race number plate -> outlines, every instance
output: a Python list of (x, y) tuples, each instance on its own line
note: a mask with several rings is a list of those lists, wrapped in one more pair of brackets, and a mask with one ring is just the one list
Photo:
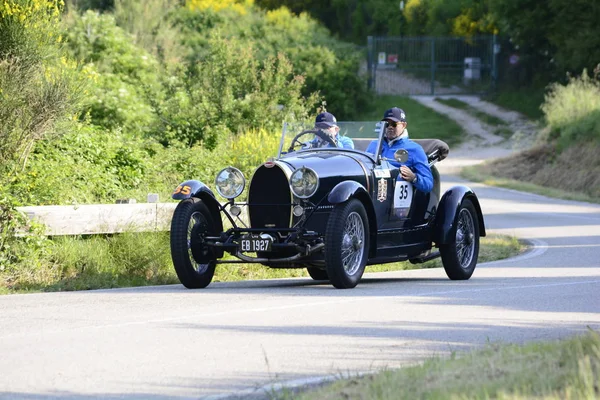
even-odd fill
[(398, 180), (396, 183), (394, 193), (394, 214), (398, 217), (406, 217), (410, 208), (412, 202), (413, 194), (413, 185), (406, 181), (402, 180)]
[(240, 239), (239, 245), (239, 250), (242, 252), (258, 252), (271, 251), (272, 239), (270, 238), (262, 238), (258, 236), (245, 236)]

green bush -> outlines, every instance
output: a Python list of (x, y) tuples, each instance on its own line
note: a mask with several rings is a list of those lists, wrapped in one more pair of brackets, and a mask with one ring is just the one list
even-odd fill
[(23, 173), (13, 178), (9, 188), (16, 200), (27, 205), (90, 203), (106, 202), (114, 203), (116, 199), (122, 196), (124, 191), (138, 187), (146, 176), (149, 152), (145, 148), (146, 141), (123, 134), (118, 131), (108, 132), (83, 124), (79, 124), (74, 126), (60, 138), (43, 141), (31, 156), (29, 164)]
[(83, 109), (84, 114), (89, 114), (92, 123), (110, 130), (121, 127), (127, 133), (142, 134), (150, 131), (156, 117), (148, 99), (158, 96), (161, 88), (158, 84), (162, 69), (154, 56), (134, 44), (132, 37), (116, 25), (114, 16), (107, 14), (98, 14), (92, 11), (88, 11), (81, 16), (71, 13), (65, 26), (65, 33), (72, 55), (86, 65), (86, 70), (93, 83)]
[(168, 67), (176, 67), (181, 61), (184, 49), (180, 42), (179, 30), (174, 27), (174, 22), (171, 16), (180, 5), (180, 0), (146, 0), (142, 1), (122, 0), (115, 0), (114, 15), (117, 25), (132, 35), (135, 44), (153, 55), (164, 65)]
[[(239, 42), (241, 46), (253, 48), (256, 59), (261, 61), (282, 54), (293, 64), (293, 74), (306, 76), (306, 82), (301, 93), (306, 97), (317, 91), (330, 105), (330, 110), (342, 119), (352, 119), (362, 108), (369, 95), (367, 90), (366, 79), (358, 75), (361, 55), (353, 46), (334, 39), (325, 28), (307, 14), (294, 15), (286, 7), (267, 12), (252, 7), (242, 14), (234, 9), (222, 9), (217, 12), (210, 8), (199, 10), (181, 9), (175, 13), (176, 25), (181, 28), (184, 44), (189, 50), (187, 58), (193, 62), (207, 58), (210, 53), (209, 35), (217, 31), (219, 36)], [(314, 107), (320, 102), (309, 104)]]
[(6, 0), (0, 4), (0, 175), (0, 185), (5, 179), (7, 173), (17, 173), (26, 163), (29, 155), (38, 141), (57, 134), (55, 128), (57, 124), (69, 119), (77, 109), (83, 94), (83, 83), (74, 63), (65, 57), (60, 47), (59, 20), (60, 2), (36, 0)]
[(549, 141), (556, 139), (561, 148), (566, 148), (573, 142), (589, 140), (600, 141), (600, 83), (596, 77), (590, 78), (586, 71), (579, 77), (570, 78), (566, 85), (555, 83), (551, 85), (545, 97), (545, 101), (541, 108), (544, 113), (549, 129), (549, 134), (544, 138)]
[[(248, 178), (259, 164), (276, 155), (279, 143), (280, 133), (278, 129), (273, 131), (259, 130), (236, 134), (223, 131), (217, 137), (216, 146), (213, 150), (199, 145), (191, 147), (176, 143), (169, 147), (165, 147), (151, 140), (126, 135), (119, 131), (109, 132), (80, 123), (77, 128), (66, 133), (59, 139), (45, 141), (36, 149), (23, 173), (13, 177), (5, 189), (17, 203), (29, 205), (48, 205), (112, 203), (121, 198), (133, 198), (145, 203), (147, 193), (158, 193), (162, 202), (166, 201), (177, 184), (188, 179), (198, 179), (211, 186), (217, 172), (228, 165), (240, 168)], [(107, 134), (112, 138), (106, 141)]]
[(304, 79), (292, 75), (292, 66), (284, 56), (272, 57), (260, 64), (255, 56), (252, 49), (235, 39), (226, 40), (214, 35), (209, 42), (209, 51), (205, 59), (190, 67), (188, 74), (180, 77), (170, 89), (172, 95), (155, 101), (155, 109), (159, 112), (160, 121), (155, 130), (155, 138), (168, 143), (176, 141), (191, 145), (200, 143), (212, 150), (217, 146), (217, 138), (228, 132), (237, 133), (251, 129), (279, 127), (283, 119), (305, 119), (310, 103), (316, 103), (316, 97), (303, 98), (301, 94)]
[(23, 214), (16, 210), (16, 201), (4, 193), (0, 193), (0, 287), (13, 285), (24, 274), (35, 275), (41, 266), (41, 261), (48, 254), (50, 243), (42, 233), (41, 227), (33, 223)]

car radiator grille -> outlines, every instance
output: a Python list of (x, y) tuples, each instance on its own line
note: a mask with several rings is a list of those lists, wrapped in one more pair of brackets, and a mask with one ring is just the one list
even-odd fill
[(286, 228), (290, 227), (291, 206), (291, 193), (288, 180), (282, 169), (277, 166), (269, 168), (261, 165), (256, 171), (252, 179), (249, 189), (248, 201), (250, 222), (252, 228), (272, 227), (281, 228)]

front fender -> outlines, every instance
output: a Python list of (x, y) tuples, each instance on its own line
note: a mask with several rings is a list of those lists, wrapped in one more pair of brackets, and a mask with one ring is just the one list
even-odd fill
[(177, 186), (172, 195), (172, 198), (176, 200), (183, 200), (194, 197), (202, 200), (208, 208), (215, 223), (221, 233), (223, 230), (223, 226), (220, 214), (221, 206), (212, 191), (202, 182), (195, 180), (188, 180)]
[(182, 200), (193, 197), (200, 197), (200, 193), (206, 193), (210, 195), (214, 200), (215, 198), (213, 192), (203, 183), (199, 181), (195, 180), (190, 180), (180, 183), (172, 194), (172, 198), (176, 200)]
[(455, 186), (446, 191), (439, 203), (436, 219), (434, 237), (434, 241), (438, 244), (444, 244), (451, 243), (456, 235), (456, 231), (455, 220), (464, 198), (468, 198), (472, 201), (478, 215), (479, 231), (480, 236), (486, 236), (485, 226), (481, 209), (477, 196), (468, 186), (460, 186)]
[(366, 190), (363, 185), (357, 182), (353, 181), (345, 181), (336, 185), (331, 191), (328, 196), (329, 203), (333, 204), (337, 204), (342, 203), (355, 196), (357, 192), (363, 192), (368, 195)]

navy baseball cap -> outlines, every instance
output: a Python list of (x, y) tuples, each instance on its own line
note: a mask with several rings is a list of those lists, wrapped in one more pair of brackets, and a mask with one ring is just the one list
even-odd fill
[(397, 107), (393, 107), (395, 108), (388, 109), (384, 114), (382, 121), (385, 120), (390, 120), (396, 122), (406, 122), (406, 117), (405, 112), (401, 109)]
[(326, 129), (333, 126), (337, 126), (337, 121), (334, 115), (328, 112), (324, 112), (317, 115), (315, 122), (315, 127), (319, 128)]

